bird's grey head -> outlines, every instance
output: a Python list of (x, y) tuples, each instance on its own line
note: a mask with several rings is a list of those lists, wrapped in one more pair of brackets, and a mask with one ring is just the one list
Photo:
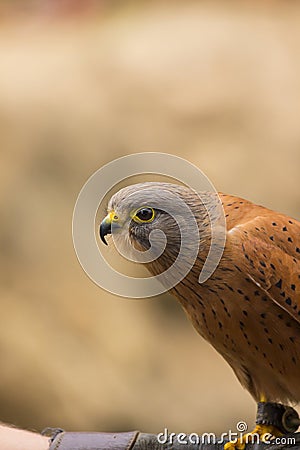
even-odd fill
[(108, 214), (103, 220), (100, 227), (100, 237), (105, 244), (105, 235), (113, 233), (114, 242), (121, 254), (132, 260), (146, 263), (155, 260), (164, 253), (163, 261), (170, 265), (177, 256), (183, 240), (186, 254), (184, 259), (188, 258), (189, 247), (194, 249), (201, 241), (201, 234), (199, 239), (198, 223), (203, 224), (203, 229), (207, 229), (206, 224), (207, 210), (201, 207), (201, 201), (194, 191), (184, 186), (169, 183), (147, 182), (128, 186), (117, 192), (110, 200), (108, 206)]

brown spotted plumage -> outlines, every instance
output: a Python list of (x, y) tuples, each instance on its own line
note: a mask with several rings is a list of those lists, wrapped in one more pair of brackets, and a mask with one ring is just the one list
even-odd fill
[[(257, 402), (263, 398), (268, 401), (293, 402), (300, 402), (300, 224), (297, 220), (234, 196), (219, 194), (224, 209), (226, 220), (226, 244), (221, 261), (212, 276), (203, 284), (198, 283), (199, 272), (207, 255), (210, 242), (210, 231), (207, 225), (207, 213), (196, 194), (188, 188), (164, 183), (145, 183), (125, 188), (114, 195), (109, 205), (109, 211), (113, 210), (120, 223), (128, 218), (132, 209), (127, 200), (133, 192), (138, 192), (135, 207), (152, 206), (143, 196), (143, 189), (159, 189), (165, 199), (171, 191), (180, 196), (192, 210), (197, 220), (200, 234), (200, 250), (194, 266), (187, 276), (171, 290), (182, 305), (197, 331), (212, 344), (230, 365), (243, 386), (249, 391)], [(149, 246), (147, 238), (151, 230), (158, 228), (163, 230), (168, 239), (165, 253), (156, 260), (147, 264), (151, 274), (157, 274), (167, 269), (176, 257), (178, 242), (178, 230), (171, 219), (159, 211), (151, 222), (136, 222), (131, 215), (127, 239), (137, 248), (146, 250)], [(209, 208), (213, 208), (214, 195), (207, 192), (205, 204)], [(106, 231), (103, 235), (109, 232), (106, 218)]]

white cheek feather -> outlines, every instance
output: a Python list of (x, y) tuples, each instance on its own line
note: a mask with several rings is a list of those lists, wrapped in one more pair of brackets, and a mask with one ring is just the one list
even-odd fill
[(133, 257), (134, 252), (136, 252), (131, 242), (129, 235), (128, 229), (129, 228), (126, 227), (118, 229), (114, 234), (113, 232), (113, 238), (114, 244), (116, 248), (121, 254), (126, 255), (126, 257)]

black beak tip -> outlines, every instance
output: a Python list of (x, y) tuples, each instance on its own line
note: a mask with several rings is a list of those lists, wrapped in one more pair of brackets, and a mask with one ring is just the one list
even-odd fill
[(102, 241), (105, 245), (108, 245), (105, 238), (101, 233), (100, 231), (100, 237)]
[(103, 221), (100, 226), (100, 230), (99, 231), (100, 237), (102, 241), (105, 245), (108, 245), (106, 241), (105, 237), (107, 234), (111, 234), (111, 224)]

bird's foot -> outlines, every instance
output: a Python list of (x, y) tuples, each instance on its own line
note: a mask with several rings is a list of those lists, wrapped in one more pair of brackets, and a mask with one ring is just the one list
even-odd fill
[(262, 442), (269, 442), (274, 438), (283, 436), (284, 434), (288, 434), (296, 431), (300, 423), (299, 415), (292, 407), (276, 403), (262, 401), (258, 403), (258, 408), (256, 420), (257, 425), (251, 433), (247, 433), (235, 440), (229, 442), (224, 445), (224, 450), (244, 450), (247, 444), (254, 444)]
[(264, 425), (260, 424), (256, 425), (253, 431), (249, 433), (246, 433), (241, 437), (229, 442), (224, 445), (224, 450), (244, 450), (247, 444), (255, 444), (261, 442), (268, 442), (275, 437), (279, 437), (283, 435), (277, 428), (272, 425)]

